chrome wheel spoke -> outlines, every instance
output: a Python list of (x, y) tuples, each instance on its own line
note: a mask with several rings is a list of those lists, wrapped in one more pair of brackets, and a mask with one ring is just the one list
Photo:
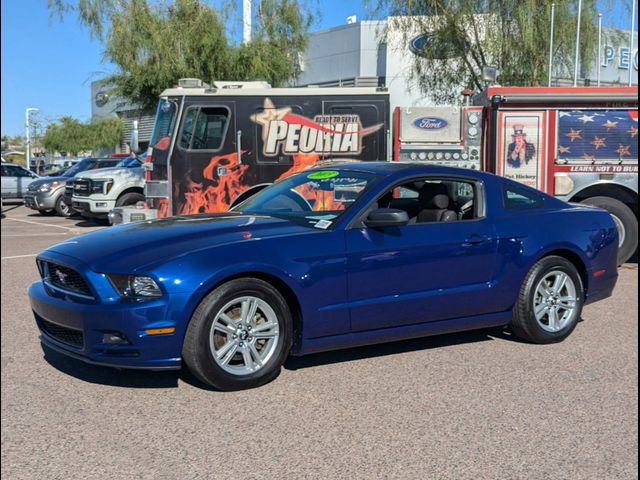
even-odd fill
[(243, 361), (246, 368), (253, 370), (254, 368), (254, 363), (251, 357), (251, 354), (248, 347), (245, 346), (242, 350), (241, 352), (243, 357)]
[(250, 343), (248, 348), (255, 363), (260, 367), (262, 366), (263, 362), (262, 363), (262, 358), (256, 347), (254, 342)]
[(251, 324), (256, 314), (258, 308), (258, 304), (257, 299), (249, 299), (242, 302), (241, 311), (241, 322), (248, 325)]
[(558, 300), (558, 304), (562, 309), (569, 310), (575, 308), (576, 304), (577, 303), (575, 297), (566, 296), (564, 297), (559, 297)]
[(223, 348), (230, 345), (225, 354), (219, 356), (218, 358), (220, 365), (228, 365), (231, 360), (235, 355), (238, 349), (238, 343), (234, 341), (228, 341)]
[(564, 287), (569, 276), (563, 273), (560, 273), (556, 276), (552, 290), (555, 295), (559, 295), (562, 290)]
[(546, 314), (547, 306), (545, 303), (541, 303), (534, 308), (534, 313), (537, 319), (541, 320), (544, 315)]
[(559, 328), (557, 328), (558, 322), (558, 318), (557, 309), (555, 308), (551, 308), (548, 315), (548, 324), (549, 328), (555, 331)]

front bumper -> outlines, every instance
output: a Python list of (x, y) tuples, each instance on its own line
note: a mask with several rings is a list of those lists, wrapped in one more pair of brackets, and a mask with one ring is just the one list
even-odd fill
[(56, 208), (56, 203), (61, 193), (58, 191), (51, 192), (29, 192), (25, 193), (24, 197), (24, 202), (25, 206), (34, 210), (50, 210)]
[[(40, 339), (43, 344), (61, 353), (88, 363), (124, 368), (161, 370), (166, 369), (179, 369), (181, 365), (181, 352), (184, 329), (179, 326), (182, 306), (182, 296), (167, 297), (141, 302), (99, 301), (74, 301), (69, 296), (52, 289), (42, 281), (32, 283), (28, 290), (31, 305), (40, 334)], [(175, 333), (159, 335), (149, 335), (144, 331), (151, 328), (167, 328), (176, 327)], [(116, 332), (126, 339), (127, 343), (111, 343), (105, 339)]]
[(101, 199), (95, 199), (88, 197), (73, 196), (72, 201), (72, 206), (73, 210), (87, 217), (101, 217), (106, 218), (110, 210), (115, 209), (115, 200)]

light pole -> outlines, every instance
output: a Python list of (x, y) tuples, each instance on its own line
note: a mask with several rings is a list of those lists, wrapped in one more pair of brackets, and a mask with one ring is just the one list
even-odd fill
[(36, 108), (31, 107), (26, 109), (25, 114), (25, 119), (26, 141), (26, 150), (25, 154), (26, 158), (26, 169), (30, 169), (31, 150), (30, 129), (30, 116), (31, 112), (36, 112), (40, 110)]

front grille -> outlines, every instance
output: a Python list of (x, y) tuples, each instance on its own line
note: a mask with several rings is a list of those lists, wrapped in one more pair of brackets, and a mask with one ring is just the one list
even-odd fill
[(89, 196), (91, 193), (91, 188), (92, 188), (90, 179), (76, 179), (73, 184), (73, 194), (77, 196)]
[(62, 342), (75, 346), (82, 347), (84, 344), (83, 331), (66, 327), (47, 321), (38, 316), (38, 319), (42, 330), (52, 337)]
[(74, 269), (58, 264), (50, 262), (42, 262), (46, 264), (46, 277), (53, 285), (69, 291), (76, 292), (88, 296), (92, 296), (89, 286), (83, 277)]

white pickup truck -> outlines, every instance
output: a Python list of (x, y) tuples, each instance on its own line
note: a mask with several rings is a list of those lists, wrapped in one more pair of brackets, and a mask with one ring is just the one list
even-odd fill
[(143, 192), (145, 183), (144, 172), (139, 159), (131, 158), (121, 162), (120, 166), (89, 171), (79, 174), (75, 179), (73, 185), (72, 208), (84, 217), (100, 219), (107, 219), (109, 213), (114, 207), (131, 206), (146, 199)]

